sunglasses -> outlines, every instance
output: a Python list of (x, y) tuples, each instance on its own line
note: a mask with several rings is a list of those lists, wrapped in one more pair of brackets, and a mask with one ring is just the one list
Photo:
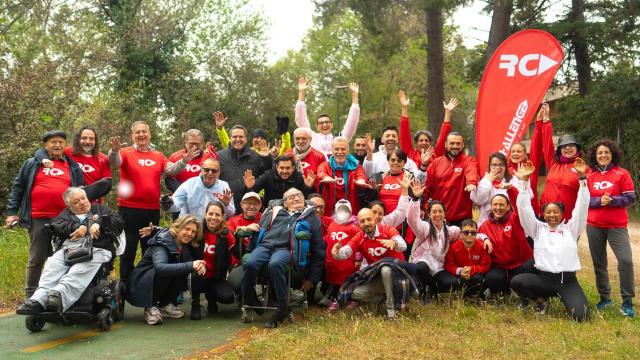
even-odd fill
[(210, 173), (215, 174), (220, 172), (220, 169), (207, 168), (203, 167), (202, 166), (201, 170), (206, 173)]
[(476, 231), (469, 230), (465, 230), (461, 232), (465, 235), (475, 235), (473, 236), (477, 235), (478, 232)]

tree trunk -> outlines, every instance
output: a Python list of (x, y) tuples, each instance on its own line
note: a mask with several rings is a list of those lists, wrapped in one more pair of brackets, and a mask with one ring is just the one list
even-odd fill
[(513, 8), (513, 0), (495, 0), (493, 7), (493, 12), (489, 35), (487, 50), (485, 60), (485, 64), (486, 64), (499, 45), (507, 38), (510, 32), (510, 21)]
[(576, 62), (576, 67), (580, 96), (584, 96), (588, 93), (591, 80), (591, 62), (589, 54), (587, 42), (584, 35), (584, 0), (572, 0), (572, 9), (569, 18), (572, 25), (570, 36), (573, 47), (573, 51)]
[(429, 129), (434, 135), (438, 133), (443, 120), (444, 112), (442, 104), (444, 100), (444, 73), (443, 50), (443, 19), (442, 8), (438, 6), (427, 6), (426, 11), (427, 51), (427, 96), (428, 118)]

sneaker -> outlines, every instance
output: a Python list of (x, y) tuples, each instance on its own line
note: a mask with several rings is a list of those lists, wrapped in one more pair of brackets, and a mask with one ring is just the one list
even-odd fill
[(632, 318), (635, 316), (635, 313), (631, 299), (627, 299), (629, 300), (624, 300), (621, 306), (620, 312), (623, 314), (621, 315)]
[(332, 302), (330, 298), (326, 296), (324, 296), (318, 301), (318, 305), (325, 307), (329, 307), (332, 303)]
[(355, 309), (357, 306), (357, 302), (353, 300), (350, 300), (347, 304), (346, 309), (351, 310)]
[(529, 304), (529, 300), (525, 298), (519, 298), (516, 307), (521, 310), (526, 310)]
[(145, 308), (144, 314), (145, 318), (145, 321), (150, 325), (157, 325), (162, 324), (163, 320), (163, 318), (162, 314), (158, 308), (156, 307), (152, 307), (150, 308)]
[(165, 306), (161, 308), (160, 309), (161, 312), (163, 316), (171, 318), (181, 318), (184, 316), (184, 312), (173, 304), (170, 303)]
[(489, 301), (490, 301), (493, 295), (490, 289), (488, 288), (486, 288), (481, 294), (481, 299), (488, 302)]
[(422, 305), (426, 305), (430, 303), (432, 296), (431, 286), (426, 286), (424, 291), (421, 296), (421, 298), (420, 300)]
[(61, 314), (63, 306), (62, 307), (61, 293), (56, 290), (52, 290), (48, 292), (47, 300), (46, 311), (51, 312), (53, 312)]
[(335, 312), (340, 309), (339, 303), (335, 300), (333, 300), (329, 305), (327, 308), (328, 311), (332, 313)]
[(546, 313), (547, 307), (547, 301), (543, 301), (545, 302), (537, 303), (536, 302), (535, 309), (536, 314), (540, 315), (544, 315)]
[(387, 314), (385, 317), (386, 320), (396, 320), (398, 317), (399, 312), (393, 309), (387, 309)]
[(38, 314), (44, 311), (45, 310), (43, 306), (38, 302), (37, 301), (32, 299), (28, 299), (16, 309), (16, 313), (20, 315), (33, 315)]
[(199, 301), (192, 301), (191, 306), (190, 319), (193, 320), (201, 320), (202, 315), (201, 314), (201, 306)]
[(214, 301), (210, 301), (207, 305), (207, 310), (208, 314), (214, 314), (218, 312), (218, 306), (216, 302)]
[(268, 328), (277, 328), (283, 321), (289, 317), (289, 314), (285, 314), (280, 312), (281, 311), (276, 311), (273, 315), (271, 319), (266, 322), (265, 327)]
[(596, 308), (601, 311), (612, 305), (613, 303), (610, 299), (603, 297), (601, 297), (600, 301), (596, 304)]

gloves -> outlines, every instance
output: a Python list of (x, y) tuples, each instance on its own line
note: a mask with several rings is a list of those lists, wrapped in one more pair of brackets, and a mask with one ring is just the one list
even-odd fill
[(277, 126), (277, 132), (280, 136), (284, 134), (289, 131), (289, 118), (286, 116), (276, 116)]

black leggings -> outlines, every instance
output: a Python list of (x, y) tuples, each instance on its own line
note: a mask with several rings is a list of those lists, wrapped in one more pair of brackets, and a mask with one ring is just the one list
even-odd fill
[(234, 303), (235, 297), (233, 288), (224, 280), (217, 280), (213, 278), (204, 278), (196, 275), (192, 275), (191, 286), (192, 300), (199, 300), (202, 293), (204, 293), (207, 300), (211, 305), (217, 302), (225, 304), (229, 304)]
[(510, 270), (495, 268), (491, 268), (485, 277), (485, 286), (490, 289), (492, 293), (505, 292), (509, 290), (509, 286), (511, 279), (520, 274), (537, 272), (534, 266), (534, 260), (530, 259), (521, 265), (515, 268)]
[(478, 273), (473, 275), (467, 280), (460, 276), (457, 276), (443, 270), (435, 276), (439, 276), (440, 286), (447, 291), (464, 291), (464, 296), (473, 296), (478, 295), (482, 291), (484, 283), (484, 276)]
[(576, 278), (575, 272), (554, 273), (544, 272), (538, 274), (532, 273), (520, 274), (512, 279), (510, 285), (513, 290), (520, 296), (535, 300), (541, 297), (544, 298), (559, 296), (561, 301), (565, 306), (567, 313), (573, 319), (580, 322), (589, 319), (590, 315), (589, 305), (586, 297)]
[(428, 285), (432, 290), (432, 295), (441, 292), (449, 292), (453, 290), (455, 281), (453, 283), (447, 275), (451, 275), (444, 270), (440, 271), (434, 275), (430, 275), (430, 270), (428, 266), (425, 262), (417, 262), (416, 265), (416, 271), (415, 273), (421, 285), (420, 291), (423, 293)]
[(160, 214), (158, 210), (139, 209), (135, 208), (119, 207), (119, 213), (124, 223), (124, 230), (126, 238), (126, 245), (124, 253), (120, 257), (120, 279), (126, 282), (134, 267), (134, 263), (139, 242), (143, 255), (146, 250), (148, 237), (144, 238), (140, 238), (139, 229), (149, 226), (150, 222), (157, 226), (159, 223)]
[(176, 299), (184, 287), (187, 281), (187, 275), (178, 275), (167, 277), (156, 275), (154, 279), (153, 304), (159, 307), (164, 307), (170, 303), (174, 303)]

